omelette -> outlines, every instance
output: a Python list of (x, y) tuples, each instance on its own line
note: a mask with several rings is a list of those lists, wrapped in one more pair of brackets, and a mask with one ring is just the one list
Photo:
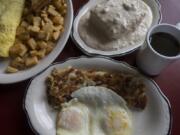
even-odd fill
[(0, 57), (8, 57), (9, 55), (9, 51), (10, 47), (14, 44), (16, 34), (16, 30), (20, 22), (22, 13), (23, 12), (24, 4), (25, 0), (0, 0)]

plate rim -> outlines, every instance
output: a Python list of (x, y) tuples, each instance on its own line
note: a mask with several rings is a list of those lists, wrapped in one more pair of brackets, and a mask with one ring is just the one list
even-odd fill
[[(72, 2), (72, 0), (67, 0), (68, 4), (68, 9), (69, 18), (66, 18), (70, 20), (69, 21), (65, 27), (67, 27), (67, 29), (58, 40), (55, 47), (51, 52), (52, 53), (48, 54), (48, 55), (39, 61), (43, 63), (39, 63), (31, 68), (30, 68), (21, 71), (24, 72), (23, 73), (19, 73), (21, 72), (20, 70), (19, 72), (10, 74), (6, 73), (0, 73), (0, 84), (14, 84), (20, 82), (21, 82), (30, 78), (32, 78), (39, 74), (48, 68), (54, 61), (62, 52), (67, 43), (67, 42), (70, 37), (73, 23), (74, 17), (74, 10)], [(59, 48), (59, 51), (55, 51), (58, 50)], [(55, 55), (52, 54), (54, 53)], [(20, 76), (19, 78), (17, 77)], [(48, 60), (45, 60), (46, 59)], [(39, 65), (40, 64), (42, 65)]]
[(28, 109), (26, 107), (26, 99), (27, 93), (32, 82), (37, 77), (41, 75), (46, 71), (53, 66), (58, 65), (64, 64), (65, 63), (71, 60), (84, 59), (96, 59), (96, 58), (109, 60), (118, 64), (122, 64), (132, 69), (142, 76), (143, 77), (147, 79), (147, 80), (152, 82), (153, 84), (157, 89), (157, 91), (166, 103), (168, 107), (169, 113), (169, 127), (168, 132), (164, 135), (171, 135), (172, 129), (173, 120), (172, 109), (169, 99), (167, 97), (162, 91), (158, 85), (154, 80), (147, 76), (141, 73), (138, 69), (138, 68), (135, 67), (123, 61), (119, 61), (108, 57), (100, 56), (96, 57), (78, 56), (80, 57), (71, 57), (66, 59), (62, 61), (53, 63), (46, 68), (45, 70), (34, 77), (30, 80), (25, 90), (23, 101), (23, 105), (22, 105), (24, 112), (26, 116), (26, 119), (30, 128), (34, 134), (39, 135), (41, 135), (35, 128), (31, 122), (31, 121), (30, 117), (28, 113)]
[[(118, 56), (120, 57), (130, 54), (135, 51), (139, 49), (142, 46), (138, 46), (133, 49), (129, 50), (131, 51), (126, 51), (122, 53), (114, 52), (114, 54), (105, 54), (101, 52), (105, 52), (106, 51), (98, 52), (92, 52), (91, 50), (91, 52), (86, 49), (87, 48), (82, 46), (85, 46), (80, 43), (79, 42), (81, 41), (77, 41), (75, 34), (76, 34), (75, 28), (74, 24), (75, 26), (75, 22), (78, 20), (76, 20), (78, 16), (79, 16), (82, 9), (83, 9), (94, 0), (89, 0), (88, 2), (83, 5), (83, 6), (78, 9), (76, 14), (75, 14), (73, 22), (72, 31), (70, 36), (76, 46), (77, 47), (78, 47), (80, 51), (89, 56), (102, 56), (114, 58), (114, 57), (118, 57)], [(162, 7), (159, 0), (153, 0), (156, 2), (158, 9), (158, 13), (159, 17), (157, 23), (158, 24), (160, 24), (162, 21), (162, 14), (161, 7)]]

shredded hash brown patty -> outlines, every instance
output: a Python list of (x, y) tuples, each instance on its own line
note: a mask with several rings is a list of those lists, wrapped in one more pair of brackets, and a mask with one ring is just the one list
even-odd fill
[(51, 105), (55, 108), (61, 108), (61, 104), (65, 102), (68, 102), (71, 98), (71, 94), (75, 91), (83, 87), (90, 86), (102, 86), (108, 88), (112, 90), (124, 98), (130, 108), (131, 107), (141, 109), (145, 109), (147, 102), (147, 97), (146, 92), (145, 94), (146, 89), (145, 85), (140, 77), (137, 75), (132, 74), (123, 72), (111, 72), (96, 70), (90, 69), (92, 70), (79, 69), (71, 67), (67, 67), (69, 68), (59, 69), (54, 69), (51, 74), (47, 77), (46, 81), (47, 87), (48, 100)]

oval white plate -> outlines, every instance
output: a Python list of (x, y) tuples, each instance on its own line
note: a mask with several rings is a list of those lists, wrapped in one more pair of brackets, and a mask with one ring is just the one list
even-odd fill
[[(73, 25), (73, 31), (71, 36), (73, 40), (80, 49), (86, 54), (92, 56), (96, 55), (100, 55), (112, 57), (121, 56), (128, 54), (134, 51), (139, 48), (142, 44), (139, 44), (123, 48), (119, 50), (113, 51), (103, 51), (95, 49), (92, 48), (85, 44), (85, 43), (81, 38), (78, 31), (79, 24), (81, 17), (82, 17), (94, 6), (99, 2), (103, 0), (89, 0), (89, 2), (80, 9), (79, 12), (75, 18)], [(153, 14), (153, 21), (151, 26), (153, 26), (161, 22), (161, 8), (160, 4), (158, 0), (144, 0), (145, 3), (150, 6), (151, 9)]]
[(61, 37), (57, 43), (56, 47), (55, 47), (51, 53), (44, 58), (35, 66), (31, 68), (21, 71), (18, 72), (13, 74), (8, 74), (4, 72), (8, 65), (9, 61), (10, 60), (4, 59), (0, 59), (0, 84), (4, 84), (13, 83), (25, 80), (35, 75), (43, 70), (49, 66), (56, 58), (62, 51), (64, 47), (65, 46), (70, 34), (72, 26), (73, 18), (73, 9), (72, 2), (71, 0), (67, 0), (67, 2), (68, 8), (66, 17), (65, 22), (65, 28), (64, 32)]
[(41, 135), (56, 135), (56, 128), (55, 124), (56, 120), (56, 113), (48, 103), (47, 100), (45, 81), (46, 77), (50, 74), (53, 68), (64, 68), (70, 66), (87, 69), (91, 68), (96, 69), (101, 69), (118, 72), (119, 71), (124, 71), (132, 73), (139, 74), (142, 78), (148, 89), (147, 93), (148, 99), (148, 103), (146, 109), (142, 111), (132, 111), (133, 116), (134, 130), (135, 128), (133, 135), (170, 135), (172, 120), (170, 103), (169, 102), (155, 82), (141, 75), (137, 70), (125, 63), (106, 58), (99, 58), (101, 57), (91, 58), (82, 57), (78, 58), (72, 58), (62, 63), (59, 63), (52, 65), (45, 71), (33, 79), (29, 86), (25, 97), (24, 104), (24, 109), (28, 117), (29, 122), (35, 132)]

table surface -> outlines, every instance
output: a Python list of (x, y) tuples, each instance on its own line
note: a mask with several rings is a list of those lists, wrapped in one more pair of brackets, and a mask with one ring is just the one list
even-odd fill
[[(29, 126), (24, 112), (22, 107), (24, 94), (26, 90), (28, 84), (30, 80), (27, 80), (20, 83), (8, 85), (0, 85), (0, 134), (3, 135), (34, 135)], [(179, 129), (180, 121), (180, 107), (178, 107), (178, 106), (180, 102), (180, 91), (179, 93), (180, 87), (180, 60), (179, 60), (172, 64), (158, 76), (153, 78), (154, 79), (171, 102), (173, 115), (173, 120), (172, 135), (179, 135), (180, 133), (180, 127)], [(163, 22), (166, 23), (176, 24), (180, 19), (180, 1), (178, 0), (159, 0), (162, 6)], [(62, 53), (61, 53), (55, 61), (61, 61), (70, 57), (74, 57), (84, 55), (74, 44), (70, 38), (69, 38), (68, 42)], [(115, 59), (125, 61), (132, 65), (135, 65), (135, 57), (137, 52), (132, 53), (126, 56), (120, 57), (115, 58)], [(79, 8), (88, 1), (86, 0), (72, 0), (73, 2), (74, 8), (75, 14)]]

